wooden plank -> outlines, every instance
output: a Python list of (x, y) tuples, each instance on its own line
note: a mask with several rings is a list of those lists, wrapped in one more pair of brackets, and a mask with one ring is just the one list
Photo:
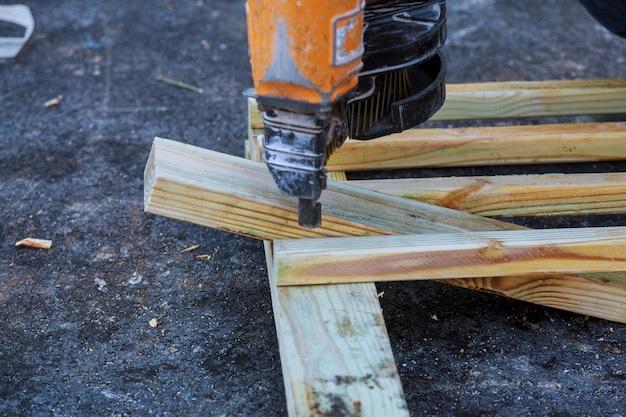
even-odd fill
[(440, 112), (435, 115), (431, 120), (465, 120), (499, 118), (513, 118), (626, 113), (626, 78), (617, 79), (581, 80), (559, 80), (535, 82), (492, 82), (488, 83), (452, 85), (447, 86), (447, 100)]
[[(534, 82), (495, 82), (446, 85), (446, 100), (442, 108), (430, 120), (467, 120), (484, 119), (581, 115), (626, 113), (626, 78), (611, 79), (579, 80), (558, 80)], [(253, 129), (263, 129), (262, 119), (254, 99), (249, 99), (250, 125)]]
[[(322, 227), (313, 231), (298, 227), (295, 202), (278, 194), (265, 165), (162, 139), (155, 139), (145, 173), (145, 209), (149, 212), (258, 238), (271, 240), (283, 238), (380, 235), (523, 229), (516, 225), (396, 197), (387, 196), (347, 184), (329, 181), (329, 188), (323, 193), (324, 214)], [(569, 275), (556, 275), (548, 277), (553, 284), (546, 294), (542, 285), (535, 285), (543, 278), (533, 277), (504, 277), (467, 280), (445, 280), (455, 285), (471, 288), (481, 288), (519, 299), (615, 321), (626, 322), (626, 278), (623, 273), (594, 275), (589, 279), (578, 279)], [(622, 308), (614, 308), (615, 302), (622, 303)]]
[[(539, 276), (515, 277), (508, 277), (504, 279), (496, 277), (486, 277), (470, 279), (455, 279), (445, 280), (446, 283), (463, 288), (484, 291), (536, 304), (574, 312), (585, 315), (626, 323), (626, 313), (624, 307), (626, 299), (621, 291), (605, 287), (589, 285), (590, 281), (577, 276), (568, 276), (567, 280), (563, 281), (563, 275), (541, 275)], [(613, 281), (616, 274), (606, 274), (607, 283)]]
[(489, 217), (508, 216), (589, 215), (626, 213), (626, 173), (592, 173), (584, 174), (508, 175), (504, 176), (458, 177), (415, 178), (351, 181), (351, 184), (376, 191)]
[(460, 234), (443, 234), (380, 236), (320, 239), (280, 240), (274, 243), (274, 267), (277, 285), (308, 285), (437, 279), (494, 277), (501, 276), (504, 270), (510, 276), (589, 273), (596, 272), (626, 272), (626, 227), (607, 228), (583, 228), (481, 232), (467, 232)]
[(299, 287), (277, 287), (271, 259), (271, 242), (266, 242), (266, 249), (274, 315), (276, 323), (289, 416), (324, 416), (329, 415), (406, 417), (410, 415), (404, 397), (403, 391), (374, 284), (327, 285)]
[(300, 237), (323, 237), (391, 234), (409, 230), (422, 233), (464, 231), (468, 226), (482, 230), (492, 230), (497, 227), (512, 228), (517, 226), (495, 220), (378, 193), (332, 180), (322, 195), (323, 218), (321, 227), (314, 229), (302, 229), (297, 222), (297, 199), (284, 196), (280, 194), (264, 164), (258, 163), (157, 137), (154, 142), (145, 172), (145, 208), (149, 212), (264, 240)]
[(432, 167), (504, 165), (521, 164), (562, 163), (622, 160), (626, 158), (626, 122), (621, 122), (608, 123), (566, 124), (523, 126), (504, 126), (446, 129), (414, 129), (370, 141), (348, 141), (331, 156), (328, 165), (328, 170), (356, 171)]

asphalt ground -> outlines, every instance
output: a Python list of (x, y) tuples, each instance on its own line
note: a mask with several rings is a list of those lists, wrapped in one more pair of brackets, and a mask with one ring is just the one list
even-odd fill
[[(154, 135), (242, 156), (247, 123), (243, 90), (251, 86), (243, 0), (141, 1), (26, 0), (36, 19), (32, 40), (16, 59), (0, 61), (0, 416), (285, 416), (285, 399), (262, 245), (257, 241), (143, 213), (143, 170)], [(428, 282), (379, 284), (386, 321), (412, 415), (473, 416), (626, 416), (625, 325)], [(625, 76), (626, 42), (606, 32), (573, 0), (458, 0), (449, 2), (448, 82), (563, 79)], [(626, 225), (624, 215), (565, 219), (515, 220), (536, 227)], [(53, 240), (51, 250), (16, 248), (13, 243), (28, 236)], [(201, 87), (201, 94), (156, 81), (160, 75)], [(624, 171), (624, 164), (602, 164), (602, 169)], [(62, 95), (58, 106), (45, 107), (44, 102)], [(195, 244), (196, 251), (182, 252)], [(500, 171), (516, 172), (515, 166)]]

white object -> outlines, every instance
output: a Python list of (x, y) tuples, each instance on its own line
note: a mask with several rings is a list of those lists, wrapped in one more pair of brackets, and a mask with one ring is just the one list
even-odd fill
[(29, 8), (24, 5), (4, 5), (0, 7), (0, 20), (16, 24), (25, 27), (25, 33), (23, 37), (0, 37), (0, 58), (12, 58), (17, 55), (33, 33), (34, 27), (34, 18)]

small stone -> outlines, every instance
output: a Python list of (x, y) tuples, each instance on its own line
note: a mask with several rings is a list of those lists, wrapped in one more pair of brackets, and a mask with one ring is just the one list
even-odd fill
[(158, 327), (158, 323), (157, 319), (153, 318), (148, 322), (150, 326), (150, 327), (154, 328)]
[(94, 282), (98, 287), (98, 290), (102, 292), (106, 292), (106, 286), (107, 284), (105, 280), (100, 278), (96, 278), (95, 277)]
[(131, 285), (136, 285), (142, 282), (143, 276), (140, 274), (138, 274), (135, 272), (132, 277), (128, 280), (128, 284)]

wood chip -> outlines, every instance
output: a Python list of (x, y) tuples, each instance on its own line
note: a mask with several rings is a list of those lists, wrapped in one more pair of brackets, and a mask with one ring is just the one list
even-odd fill
[(161, 76), (157, 77), (157, 81), (172, 85), (181, 88), (201, 94), (203, 93), (203, 90), (200, 88), (190, 84), (175, 80)]
[(180, 253), (184, 253), (193, 251), (199, 248), (201, 246), (198, 244), (194, 245), (193, 245), (181, 251)]
[(51, 107), (59, 105), (63, 97), (64, 96), (60, 95), (56, 97), (47, 101), (44, 103), (44, 107)]
[(43, 249), (50, 249), (52, 246), (52, 242), (51, 240), (32, 238), (29, 237), (21, 240), (15, 243), (15, 247), (25, 247)]

